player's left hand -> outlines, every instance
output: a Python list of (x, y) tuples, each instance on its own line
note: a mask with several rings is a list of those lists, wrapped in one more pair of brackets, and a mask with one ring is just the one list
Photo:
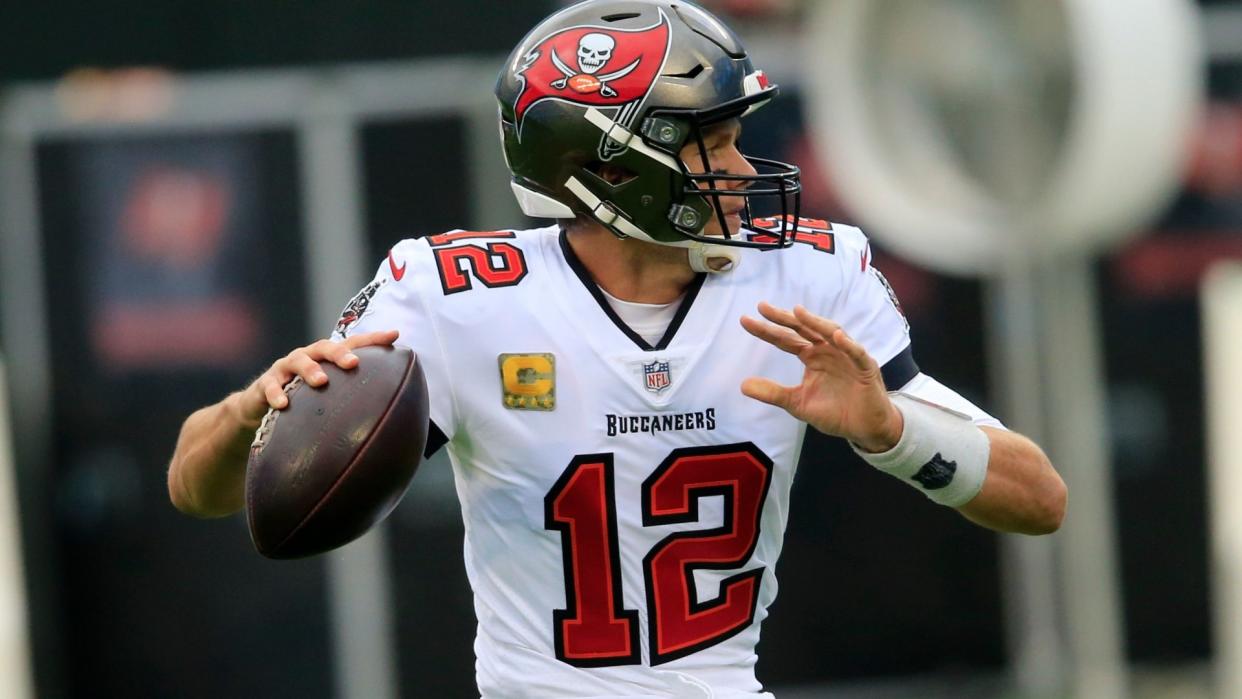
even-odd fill
[(900, 438), (904, 424), (901, 414), (890, 400), (877, 362), (836, 323), (797, 305), (791, 312), (762, 302), (757, 309), (767, 322), (747, 316), (742, 317), (741, 324), (752, 335), (784, 351), (797, 356), (804, 366), (803, 382), (796, 386), (783, 386), (767, 378), (751, 377), (742, 382), (741, 390), (747, 396), (781, 408), (824, 433), (844, 437), (865, 450), (878, 453), (892, 448)]

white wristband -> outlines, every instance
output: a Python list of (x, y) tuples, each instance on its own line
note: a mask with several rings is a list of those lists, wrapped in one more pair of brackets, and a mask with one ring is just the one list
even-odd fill
[(851, 444), (857, 454), (873, 466), (910, 484), (939, 504), (956, 507), (966, 504), (979, 493), (986, 476), (990, 445), (987, 435), (975, 425), (969, 417), (949, 409), (903, 393), (893, 393), (889, 395), (904, 417), (904, 430), (898, 442), (889, 452), (868, 453)]

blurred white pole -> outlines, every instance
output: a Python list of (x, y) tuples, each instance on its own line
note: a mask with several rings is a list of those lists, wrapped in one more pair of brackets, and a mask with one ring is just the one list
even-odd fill
[(22, 699), (33, 698), (33, 683), (31, 672), (27, 610), (24, 592), (25, 579), (21, 553), (15, 467), (7, 406), (7, 389), (4, 363), (0, 358), (0, 696)]
[(1009, 423), (1045, 447), (1070, 489), (1070, 507), (1062, 531), (1051, 537), (1006, 536), (1002, 541), (1006, 597), (1007, 631), (1014, 685), (1023, 697), (1075, 697), (1079, 699), (1123, 699), (1129, 695), (1120, 584), (1117, 569), (1110, 449), (1094, 283), (1090, 259), (1076, 254), (1040, 261), (1016, 248), (990, 292), (990, 327), (993, 379)]
[(1208, 441), (1208, 471), (1211, 547), (1212, 600), (1214, 628), (1216, 696), (1222, 699), (1242, 698), (1242, 505), (1242, 455), (1237, 434), (1242, 428), (1242, 339), (1242, 264), (1226, 263), (1214, 267), (1207, 276), (1202, 290)]
[[(370, 275), (364, 252), (362, 181), (358, 160), (362, 151), (357, 141), (357, 126), (351, 119), (348, 101), (338, 92), (326, 87), (314, 96), (302, 125), (300, 142), (307, 221), (306, 258), (310, 295), (308, 309), (312, 324), (326, 336), (343, 303)], [(382, 523), (361, 539), (326, 555), (336, 694), (339, 699), (394, 699), (399, 695), (390, 568), (386, 543), (386, 528)]]
[(1069, 489), (1071, 506), (1058, 537), (1066, 638), (1073, 660), (1073, 696), (1083, 699), (1124, 699), (1129, 693), (1124, 644), (1124, 628), (1114, 515), (1110, 428), (1107, 419), (1107, 399), (1101, 355), (1097, 295), (1091, 257), (1075, 253), (1055, 257), (1045, 265), (1042, 299), (1045, 316), (1043, 351), (1046, 366), (1047, 434), (1045, 445)]
[[(1014, 687), (1022, 697), (1053, 697), (1063, 695), (1068, 674), (1060, 630), (1055, 578), (1056, 560), (1054, 542), (1050, 537), (1026, 537), (1014, 535), (1000, 539), (1005, 615), (1005, 630)], [(1040, 330), (1035, 270), (1017, 250), (1009, 255), (1001, 275), (988, 286), (988, 323), (990, 383), (1007, 422), (1041, 444), (1046, 434), (1039, 346)]]

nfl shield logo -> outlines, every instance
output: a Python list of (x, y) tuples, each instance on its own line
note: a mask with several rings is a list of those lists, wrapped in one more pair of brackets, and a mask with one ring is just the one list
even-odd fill
[(643, 366), (645, 381), (645, 386), (647, 390), (658, 394), (671, 385), (671, 375), (669, 362), (665, 361), (657, 360)]

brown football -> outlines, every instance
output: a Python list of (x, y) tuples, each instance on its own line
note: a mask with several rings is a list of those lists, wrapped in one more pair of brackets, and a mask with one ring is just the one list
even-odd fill
[(402, 497), (421, 459), (426, 442), (429, 417), (427, 386), (417, 355), (407, 348), (370, 346), (353, 350), (360, 360), (355, 368), (347, 371), (326, 362), (320, 362), (330, 381), (322, 388), (310, 387), (297, 378), (285, 388), (290, 401), (285, 409), (269, 411), (257, 433), (249, 455), (245, 488), (247, 522), (254, 547), (265, 557), (282, 559), (305, 557), (337, 548), (359, 537), (388, 514)]

